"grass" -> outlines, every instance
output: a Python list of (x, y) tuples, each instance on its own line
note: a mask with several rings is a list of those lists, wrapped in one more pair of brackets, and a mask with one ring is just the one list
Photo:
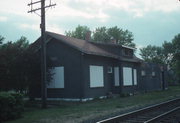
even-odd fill
[(75, 103), (69, 102), (71, 103), (60, 102), (59, 106), (54, 107), (50, 107), (46, 109), (42, 109), (36, 106), (37, 107), (32, 107), (26, 108), (25, 112), (23, 114), (22, 118), (15, 120), (6, 122), (9, 123), (73, 123), (82, 122), (87, 120), (94, 119), (108, 115), (118, 114), (116, 113), (119, 112), (123, 112), (152, 104), (159, 103), (159, 102), (178, 97), (180, 97), (180, 86), (173, 87), (169, 87), (169, 89), (164, 91), (159, 91), (144, 93), (139, 94), (134, 96), (126, 97), (120, 97), (108, 99), (104, 99), (91, 101), (82, 103)]

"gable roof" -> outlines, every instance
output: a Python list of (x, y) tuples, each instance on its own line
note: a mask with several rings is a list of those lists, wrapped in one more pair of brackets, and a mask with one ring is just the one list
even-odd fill
[(72, 47), (84, 53), (89, 54), (103, 56), (114, 58), (118, 59), (116, 58), (120, 57), (116, 55), (106, 51), (91, 43), (87, 41), (71, 37), (66, 36), (59, 34), (50, 32), (46, 32), (46, 34), (58, 40), (58, 41), (62, 41), (63, 43), (67, 44)]
[[(47, 42), (51, 40), (53, 38), (60, 42), (63, 42), (65, 44), (69, 45), (69, 46), (74, 48), (86, 54), (102, 56), (106, 57), (113, 58), (123, 61), (134, 62), (141, 62), (141, 60), (135, 56), (132, 57), (134, 58), (126, 58), (113, 53), (109, 52), (106, 50), (99, 47), (98, 46), (97, 44), (93, 42), (94, 43), (80, 39), (75, 38), (66, 36), (52, 32), (46, 32), (47, 38)], [(37, 51), (37, 47), (40, 48), (40, 38), (38, 38), (37, 41), (35, 41), (32, 45), (33, 49), (36, 49)], [(108, 44), (113, 46), (116, 47), (117, 47), (117, 45), (114, 44)], [(118, 47), (119, 46), (120, 46), (119, 44)]]

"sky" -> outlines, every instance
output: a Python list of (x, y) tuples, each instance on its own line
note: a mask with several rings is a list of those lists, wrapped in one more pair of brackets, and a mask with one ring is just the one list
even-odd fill
[[(73, 30), (79, 25), (83, 25), (88, 26), (91, 30), (95, 30), (95, 28), (104, 26), (109, 27), (117, 26), (123, 29), (127, 29), (133, 33), (134, 37), (134, 42), (137, 46), (137, 48), (141, 48), (146, 46), (150, 44), (153, 45), (161, 46), (164, 41), (171, 41), (176, 34), (180, 33), (180, 0), (51, 0), (52, 3), (56, 3), (56, 6), (52, 8), (46, 9), (46, 30), (49, 31), (64, 34), (64, 32), (69, 30)], [(0, 0), (0, 35), (6, 38), (7, 41), (15, 41), (22, 36), (27, 37), (30, 42), (34, 42), (40, 35), (40, 19), (39, 12), (35, 13), (27, 13), (30, 9), (30, 7), (26, 5), (32, 1), (30, 0)], [(32, 7), (35, 8), (39, 8), (41, 4), (38, 4)], [(50, 0), (46, 0), (46, 5), (49, 5)], [(31, 0), (34, 2), (39, 0)]]

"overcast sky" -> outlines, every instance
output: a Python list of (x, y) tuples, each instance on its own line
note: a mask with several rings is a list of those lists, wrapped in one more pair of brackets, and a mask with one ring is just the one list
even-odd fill
[[(139, 47), (147, 46), (148, 44), (160, 46), (165, 40), (170, 41), (176, 34), (180, 33), (180, 4), (179, 0), (52, 0), (52, 3), (56, 3), (57, 5), (55, 8), (46, 10), (46, 26), (47, 30), (59, 33), (64, 34), (65, 30), (72, 30), (76, 28), (79, 24), (88, 26), (92, 31), (97, 27), (105, 26), (108, 27), (117, 26), (124, 29), (128, 29), (130, 31), (134, 34), (134, 41), (137, 45), (139, 49)], [(14, 41), (20, 38), (22, 35), (27, 37), (31, 43), (40, 36), (40, 30), (39, 26), (40, 22), (40, 17), (35, 14), (28, 14), (27, 11), (31, 9), (27, 5), (32, 0), (1, 0), (0, 5), (0, 35), (5, 36), (6, 40), (10, 40)], [(49, 4), (50, 0), (46, 0), (46, 4)], [(38, 5), (33, 7), (35, 8), (41, 6)], [(34, 2), (39, 0), (33, 0)]]

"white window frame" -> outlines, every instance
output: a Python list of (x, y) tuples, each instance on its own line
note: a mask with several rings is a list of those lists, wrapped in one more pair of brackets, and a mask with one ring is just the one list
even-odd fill
[(103, 87), (104, 87), (104, 67), (103, 66), (91, 65), (89, 66), (90, 76), (90, 88)]
[(133, 85), (132, 74), (132, 68), (130, 67), (123, 67), (123, 85), (126, 86), (132, 86)]
[(51, 82), (47, 84), (47, 88), (64, 88), (64, 67), (62, 66), (58, 67), (54, 67), (53, 69), (51, 69), (52, 78)]
[(119, 67), (114, 67), (114, 86), (120, 86), (119, 77)]

